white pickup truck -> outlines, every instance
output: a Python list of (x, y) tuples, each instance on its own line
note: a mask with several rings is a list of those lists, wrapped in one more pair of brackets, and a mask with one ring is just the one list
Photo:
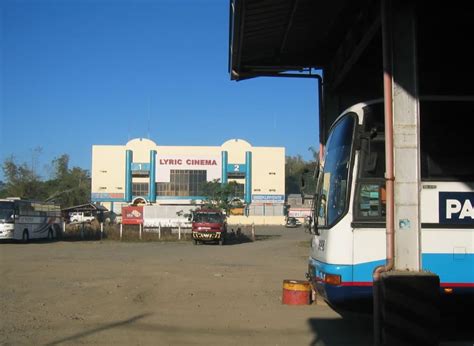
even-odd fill
[(71, 223), (77, 223), (92, 222), (95, 218), (94, 216), (89, 213), (79, 212), (73, 212), (69, 214)]

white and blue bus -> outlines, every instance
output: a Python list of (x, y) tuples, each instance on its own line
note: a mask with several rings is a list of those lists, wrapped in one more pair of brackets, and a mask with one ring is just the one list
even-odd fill
[[(314, 204), (315, 234), (312, 239), (309, 261), (308, 274), (313, 286), (323, 298), (334, 305), (352, 303), (372, 297), (373, 269), (386, 263), (385, 182), (385, 149), (383, 100), (354, 105), (342, 113), (331, 127), (325, 150), (325, 155), (319, 176)], [(420, 100), (421, 194), (421, 264), (422, 269), (439, 275), (441, 292), (455, 296), (468, 295), (470, 300), (474, 295), (474, 148), (473, 144), (474, 98), (437, 98), (433, 97)]]
[(53, 203), (24, 200), (17, 198), (8, 198), (4, 199), (0, 199), (0, 240), (20, 240), (27, 242), (32, 239), (54, 239), (60, 237), (62, 230), (62, 222), (60, 206)]

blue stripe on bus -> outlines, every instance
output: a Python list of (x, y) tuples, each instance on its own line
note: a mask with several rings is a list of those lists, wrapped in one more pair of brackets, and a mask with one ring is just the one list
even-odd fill
[[(363, 263), (355, 265), (337, 265), (321, 262), (310, 258), (309, 263), (310, 267), (309, 274), (312, 281), (319, 293), (328, 300), (333, 303), (337, 303), (364, 298), (370, 298), (372, 294), (372, 275), (373, 271), (377, 266), (385, 264), (385, 260), (381, 260)], [(474, 294), (474, 254), (422, 254), (423, 270), (429, 271), (437, 274), (440, 278), (440, 282), (441, 286), (449, 286), (450, 283), (460, 288), (455, 292)], [(325, 284), (323, 280), (326, 274), (335, 274), (341, 276), (341, 285), (336, 286)]]
[(474, 254), (436, 254), (430, 253), (422, 255), (422, 263), (423, 269), (437, 274), (440, 278), (440, 283), (474, 283)]

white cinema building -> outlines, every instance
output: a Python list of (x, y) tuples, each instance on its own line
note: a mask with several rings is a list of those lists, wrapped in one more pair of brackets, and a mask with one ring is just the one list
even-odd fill
[(254, 147), (245, 140), (237, 139), (228, 140), (220, 146), (161, 146), (148, 139), (137, 138), (131, 140), (125, 145), (93, 145), (92, 150), (92, 169), (91, 200), (119, 213), (122, 206), (133, 204), (161, 205), (163, 206), (199, 204), (203, 198), (200, 194), (200, 187), (203, 182), (217, 180), (223, 183), (234, 181), (239, 184), (235, 195), (243, 201), (247, 208), (247, 215), (231, 215), (229, 223), (281, 224), (284, 222), (285, 181), (285, 149), (281, 147)]

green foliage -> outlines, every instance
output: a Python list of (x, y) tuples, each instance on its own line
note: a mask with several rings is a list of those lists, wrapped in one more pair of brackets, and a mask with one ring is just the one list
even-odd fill
[(14, 157), (12, 156), (5, 160), (2, 167), (6, 181), (4, 186), (0, 193), (0, 197), (21, 197), (27, 199), (35, 198), (35, 196), (44, 197), (46, 193), (43, 182), (39, 178), (27, 165), (26, 163), (21, 164), (17, 164)]
[[(309, 149), (312, 153), (315, 161), (305, 161), (301, 155), (293, 156), (286, 156), (285, 173), (285, 178), (286, 194), (300, 194), (301, 192), (307, 193), (311, 194), (315, 187), (316, 183), (315, 170), (318, 164), (318, 152), (311, 147)], [(306, 184), (302, 192), (302, 178)]]
[(69, 156), (65, 154), (51, 161), (54, 171), (50, 180), (42, 181), (26, 163), (18, 164), (13, 157), (8, 158), (3, 162), (2, 167), (6, 181), (0, 190), (0, 197), (18, 197), (25, 199), (53, 201), (61, 205), (63, 208), (90, 202), (90, 177), (89, 172), (78, 167), (69, 168)]
[(218, 179), (212, 180), (214, 181), (204, 183), (201, 188), (202, 194), (204, 196), (203, 205), (204, 208), (219, 209), (225, 211), (227, 214), (231, 208), (238, 207), (242, 207), (243, 205), (241, 201), (237, 196), (238, 192), (238, 184), (235, 182), (230, 182), (225, 184), (221, 184)]

